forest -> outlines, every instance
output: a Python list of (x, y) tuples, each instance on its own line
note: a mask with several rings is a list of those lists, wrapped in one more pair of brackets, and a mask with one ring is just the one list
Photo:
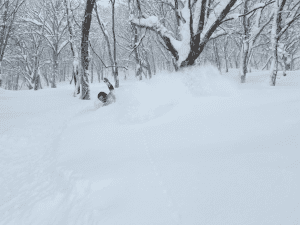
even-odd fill
[(241, 83), (247, 83), (247, 72), (269, 70), (270, 85), (275, 87), (278, 71), (282, 71), (284, 76), (289, 71), (300, 69), (300, 2), (293, 0), (164, 0), (111, 0), (106, 2), (91, 0), (0, 0), (1, 19), (0, 38), (0, 87), (9, 90), (31, 89), (38, 90), (46, 86), (56, 88), (59, 82), (68, 82), (74, 85), (74, 96), (80, 93), (80, 99), (90, 99), (89, 92), (89, 83), (100, 82), (106, 77), (110, 77), (117, 89), (121, 80), (133, 77), (138, 80), (149, 79), (160, 71), (178, 71), (190, 66), (210, 64), (216, 66), (221, 73), (227, 73), (232, 69), (238, 70), (238, 75)]
[(4, 0), (0, 0), (0, 221), (0, 225), (218, 225), (250, 225), (299, 224), (300, 218), (300, 46), (300, 0)]

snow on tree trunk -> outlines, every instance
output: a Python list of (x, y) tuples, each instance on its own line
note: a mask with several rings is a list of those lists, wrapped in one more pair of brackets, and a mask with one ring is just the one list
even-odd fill
[(247, 61), (249, 49), (249, 44), (246, 40), (243, 44), (243, 46), (241, 52), (241, 56), (240, 71), (241, 83), (245, 83), (246, 82), (247, 66)]
[(273, 55), (272, 60), (270, 71), (270, 85), (275, 87), (277, 74), (278, 68), (278, 39), (277, 35), (279, 30), (279, 8), (280, 10), (279, 4), (279, 0), (276, 0), (273, 6), (274, 14), (272, 26), (271, 35), (271, 41), (272, 57)]
[[(180, 67), (186, 67), (194, 64), (197, 58), (199, 57), (207, 43), (210, 39), (213, 34), (222, 22), (225, 17), (226, 17), (230, 10), (234, 5), (237, 1), (238, 0), (221, 0), (217, 5), (214, 11), (214, 14), (210, 14), (210, 15), (205, 24), (205, 16), (204, 18), (205, 11), (205, 7), (201, 7), (203, 8), (200, 17), (197, 33), (193, 36), (193, 32), (189, 32), (192, 34), (190, 38), (190, 50), (188, 53), (188, 55), (185, 60), (180, 63)], [(205, 2), (207, 1), (203, 1), (201, 2)]]
[(57, 87), (56, 84), (56, 77), (58, 77), (58, 58), (57, 54), (53, 51), (53, 60), (52, 64), (53, 68), (52, 73), (51, 88), (55, 88)]
[(81, 80), (81, 99), (86, 100), (90, 100), (90, 92), (88, 76), (89, 76), (89, 35), (92, 17), (92, 12), (95, 2), (95, 0), (87, 0), (84, 17), (84, 20), (82, 26), (82, 32), (81, 53), (81, 61), (82, 65)]
[(277, 46), (278, 48), (278, 42), (277, 38), (272, 38), (272, 55), (273, 55), (270, 71), (271, 71), (270, 80), (270, 84), (271, 86), (275, 86), (276, 82), (276, 80), (278, 69), (278, 51)]
[(284, 54), (282, 58), (283, 64), (283, 76), (286, 76), (287, 64), (287, 58)]
[(248, 13), (248, 4), (249, 0), (244, 0), (243, 7), (243, 13), (245, 16), (242, 17), (243, 30), (242, 41), (241, 56), (241, 60), (239, 74), (241, 78), (241, 83), (245, 83), (246, 81), (247, 65), (247, 61), (249, 49), (249, 26), (249, 22), (246, 15)]

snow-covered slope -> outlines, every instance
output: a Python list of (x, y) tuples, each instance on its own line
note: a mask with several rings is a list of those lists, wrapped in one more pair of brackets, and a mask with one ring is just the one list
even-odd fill
[(268, 74), (264, 72), (251, 73), (247, 78), (248, 84), (239, 85), (235, 76), (219, 75), (214, 68), (206, 67), (173, 74), (159, 74), (149, 81), (123, 81), (120, 88), (116, 91), (117, 103), (95, 110), (94, 102), (99, 91), (108, 91), (104, 84), (91, 84), (92, 101), (83, 101), (72, 97), (73, 86), (62, 85), (55, 89), (46, 89), (38, 91), (12, 91), (0, 90), (0, 225), (39, 224), (72, 225), (116, 224), (121, 225), (218, 224), (297, 224), (300, 220), (300, 152), (300, 71), (290, 72), (287, 77), (279, 77), (278, 86), (270, 87), (265, 82)]

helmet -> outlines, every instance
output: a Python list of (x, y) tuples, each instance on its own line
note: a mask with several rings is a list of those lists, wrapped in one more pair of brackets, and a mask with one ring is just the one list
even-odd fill
[(105, 103), (106, 102), (107, 94), (105, 92), (101, 92), (98, 94), (98, 98), (101, 102)]

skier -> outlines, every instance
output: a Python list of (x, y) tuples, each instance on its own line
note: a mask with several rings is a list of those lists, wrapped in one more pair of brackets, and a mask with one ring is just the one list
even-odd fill
[(101, 92), (98, 94), (98, 98), (103, 104), (103, 106), (106, 106), (116, 101), (116, 98), (114, 92), (114, 88), (112, 84), (111, 84), (107, 78), (104, 78), (104, 81), (108, 87), (110, 92), (107, 95), (105, 92)]

